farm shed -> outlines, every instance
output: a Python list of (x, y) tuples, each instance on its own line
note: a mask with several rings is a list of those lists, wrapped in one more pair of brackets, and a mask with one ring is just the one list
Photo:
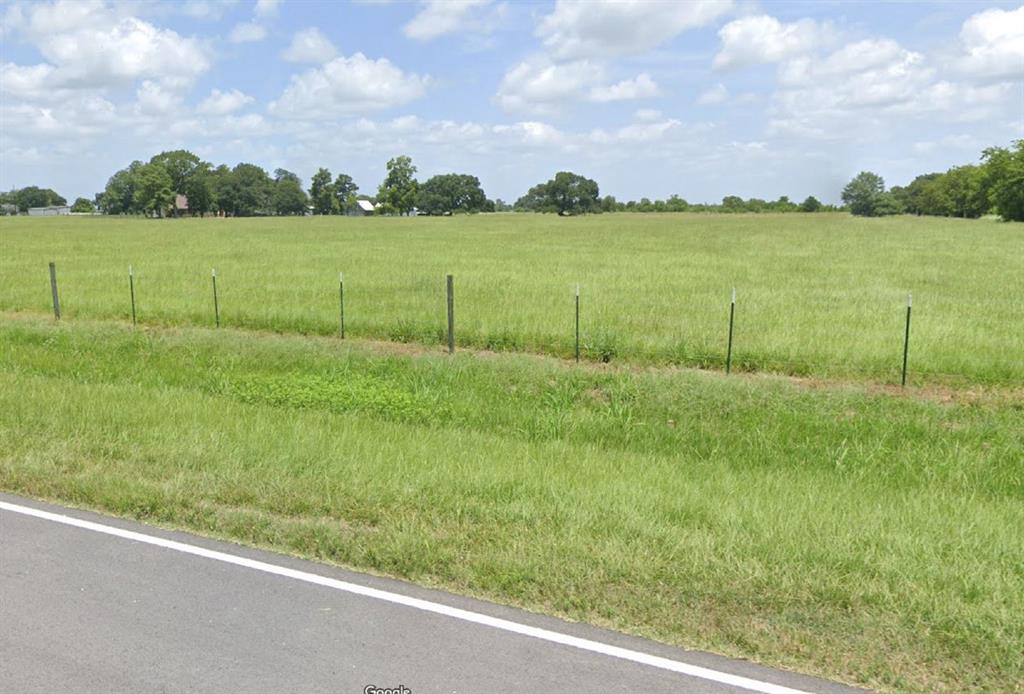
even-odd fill
[(69, 206), (65, 205), (60, 205), (56, 206), (36, 207), (29, 208), (27, 212), (29, 216), (47, 216), (70, 215), (71, 211)]
[(354, 216), (362, 216), (371, 215), (376, 212), (376, 207), (370, 200), (360, 199), (356, 201), (356, 206), (351, 209), (351, 214)]

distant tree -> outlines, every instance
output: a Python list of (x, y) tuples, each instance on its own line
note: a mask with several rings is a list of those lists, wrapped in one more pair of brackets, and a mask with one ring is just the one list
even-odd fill
[(255, 164), (241, 163), (234, 167), (228, 180), (228, 187), (232, 206), (231, 213), (236, 216), (251, 216), (267, 214), (271, 207), (271, 199), (273, 191), (273, 183), (265, 170)]
[(902, 203), (907, 213), (920, 215), (933, 213), (925, 208), (923, 197), (926, 189), (932, 181), (944, 175), (940, 173), (930, 173), (917, 176), (912, 182), (905, 187), (894, 187), (892, 191)]
[(1024, 139), (1014, 141), (1012, 148), (993, 147), (984, 150), (982, 158), (985, 163), (985, 187), (988, 192), (990, 201), (1004, 221), (1024, 221)]
[(225, 215), (232, 214), (235, 207), (233, 184), (233, 174), (227, 166), (222, 164), (213, 169), (206, 177), (212, 201), (211, 210), (215, 210), (220, 214)]
[(71, 208), (71, 211), (77, 213), (91, 213), (95, 211), (94, 203), (88, 199), (83, 197), (79, 197), (75, 201)]
[(785, 213), (798, 211), (800, 209), (798, 205), (792, 202), (787, 196), (783, 195), (776, 200), (768, 204), (769, 209), (774, 212), (781, 212)]
[(494, 212), (506, 212), (510, 211), (514, 209), (512, 205), (510, 205), (498, 197), (494, 202)]
[(565, 171), (556, 173), (553, 179), (533, 187), (515, 203), (515, 209), (524, 211), (551, 212), (563, 215), (572, 215), (601, 211), (598, 184), (594, 181), (577, 174)]
[(108, 181), (103, 194), (101, 206), (106, 214), (115, 214), (119, 215), (136, 213), (139, 209), (135, 201), (135, 192), (138, 186), (137, 173), (145, 165), (140, 161), (135, 160), (127, 167), (113, 174)]
[(945, 180), (946, 174), (938, 174), (922, 182), (914, 199), (919, 211), (918, 214), (941, 216), (952, 216), (955, 207), (949, 195), (949, 190)]
[(434, 176), (419, 186), (416, 199), (416, 206), (423, 213), (433, 215), (451, 214), (455, 212), (482, 212), (487, 202), (486, 196), (480, 185), (479, 180), (474, 176), (462, 174), (443, 174)]
[(187, 197), (189, 214), (203, 216), (214, 209), (215, 201), (213, 178), (208, 164), (204, 162), (201, 168), (196, 170), (185, 183), (183, 193)]
[(848, 183), (842, 192), (842, 200), (848, 207), (851, 213), (858, 216), (879, 216), (879, 208), (885, 188), (883, 177), (871, 172), (863, 171)]
[(893, 195), (890, 191), (885, 191), (879, 198), (875, 210), (876, 216), (883, 216), (903, 214), (905, 210), (901, 202), (898, 197)]
[(321, 215), (326, 215), (333, 214), (336, 210), (336, 201), (332, 184), (332, 176), (328, 169), (322, 167), (311, 177), (311, 187), (309, 191), (309, 195), (312, 203), (314, 214)]
[(743, 211), (759, 213), (762, 212), (769, 208), (769, 203), (763, 199), (755, 198), (751, 198), (743, 204)]
[(46, 207), (66, 204), (66, 199), (61, 196), (51, 189), (46, 189), (35, 186), (29, 186), (24, 188), (11, 191), (5, 195), (6, 204), (13, 204), (17, 206), (19, 212), (24, 212), (33, 207)]
[(197, 156), (186, 150), (164, 151), (152, 157), (149, 163), (161, 166), (167, 173), (170, 179), (173, 192), (185, 195), (186, 185), (191, 177), (201, 170), (209, 168), (209, 164), (205, 163)]
[[(175, 150), (163, 152), (151, 158), (150, 163), (162, 167), (170, 177), (172, 192), (183, 195), (188, 199), (188, 209), (190, 213), (204, 215), (212, 207), (212, 195), (209, 190), (207, 176), (211, 168), (210, 164), (187, 150)], [(172, 206), (175, 215), (179, 214), (178, 207)]]
[(673, 193), (666, 202), (666, 210), (672, 212), (681, 212), (686, 211), (689, 207), (689, 203), (678, 195)]
[(401, 214), (410, 214), (415, 207), (418, 188), (418, 183), (414, 177), (417, 169), (412, 163), (411, 158), (403, 155), (392, 159), (387, 162), (387, 174), (384, 181), (380, 184), (378, 192), (378, 199), (382, 204), (386, 211)]
[(347, 213), (355, 207), (357, 203), (357, 199), (358, 187), (350, 175), (339, 173), (335, 179), (333, 185), (333, 191), (336, 202), (336, 209), (343, 214)]
[(617, 202), (615, 197), (611, 195), (606, 195), (600, 200), (600, 205), (602, 212), (610, 213), (617, 211)]
[(305, 215), (308, 209), (309, 199), (302, 187), (301, 181), (297, 175), (289, 171), (278, 168), (275, 172), (271, 202), (274, 212), (278, 215)]
[(273, 177), (274, 183), (279, 183), (283, 181), (290, 181), (299, 184), (301, 188), (301, 180), (297, 174), (288, 170), (281, 168), (274, 169)]
[(967, 165), (951, 168), (940, 180), (945, 194), (949, 201), (952, 215), (964, 218), (978, 218), (987, 212), (990, 206), (986, 183), (985, 168), (973, 165)]
[(175, 194), (173, 190), (171, 178), (164, 167), (157, 163), (149, 163), (140, 167), (135, 174), (136, 182), (136, 188), (134, 194), (134, 201), (136, 208), (147, 215), (163, 217), (169, 209), (173, 206)]
[(737, 196), (727, 196), (722, 199), (721, 207), (723, 212), (741, 212), (746, 211), (746, 204), (743, 199)]
[(800, 211), (803, 212), (812, 213), (820, 211), (822, 207), (822, 203), (813, 196), (809, 196), (800, 204)]

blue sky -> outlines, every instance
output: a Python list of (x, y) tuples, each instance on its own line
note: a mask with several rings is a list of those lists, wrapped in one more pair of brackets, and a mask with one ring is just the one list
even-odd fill
[(905, 184), (915, 175), (977, 160), (982, 148), (1024, 137), (1024, 5), (1018, 3), (668, 2), (331, 2), (77, 2), (0, 4), (0, 188), (47, 185), (69, 198), (92, 196), (115, 170), (165, 149), (186, 148), (217, 164), (244, 161), (296, 171), (306, 184), (318, 166), (352, 175), (363, 192), (374, 193), (390, 157), (408, 153), (422, 178), (449, 171), (478, 175), (488, 196), (513, 201), (530, 186), (566, 168), (597, 179), (603, 193), (623, 199), (682, 197), (693, 202), (716, 201), (729, 194), (774, 199), (781, 195), (836, 201), (844, 182), (864, 168), (883, 174), (888, 184)]

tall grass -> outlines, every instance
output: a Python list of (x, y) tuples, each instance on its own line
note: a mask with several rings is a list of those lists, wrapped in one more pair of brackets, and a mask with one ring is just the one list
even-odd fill
[(518, 355), (383, 354), (355, 342), (198, 329), (141, 330), (81, 320), (59, 326), (41, 318), (0, 322), (0, 488), (75, 503), (398, 576), (686, 645), (717, 650), (890, 690), (911, 691), (1017, 691), (1024, 678), (1024, 497), (1022, 403), (1018, 390), (962, 392), (949, 401), (892, 396), (861, 387), (808, 387), (782, 379), (682, 371), (585, 368)]
[(135, 266), (140, 321), (155, 325), (213, 325), (210, 268), (218, 268), (222, 321), (226, 326), (326, 335), (337, 331), (337, 272), (346, 275), (346, 330), (352, 336), (431, 344), (442, 342), (445, 328), (444, 274), (455, 274), (457, 338), (459, 345), (570, 356), (573, 350), (573, 287), (581, 283), (584, 354), (587, 359), (720, 367), (724, 364), (729, 292), (734, 285), (739, 291), (734, 368), (812, 375), (841, 375), (893, 382), (899, 379), (906, 295), (913, 290), (916, 302), (910, 354), (911, 382), (1023, 383), (1024, 345), (1024, 227), (1015, 224), (930, 218), (861, 219), (837, 215), (614, 215), (566, 219), (529, 215), (487, 215), (438, 219), (354, 219), (350, 218), (159, 220), (92, 218), (1, 219), (0, 228), (0, 310), (49, 312), (48, 260), (56, 260), (66, 318), (129, 318), (127, 265)]

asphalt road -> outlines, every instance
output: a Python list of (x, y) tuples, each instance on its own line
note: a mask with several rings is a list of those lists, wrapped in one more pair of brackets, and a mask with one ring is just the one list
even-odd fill
[(776, 691), (851, 692), (855, 689), (704, 653), (684, 651), (648, 641), (475, 600), (230, 544), (0, 494), (0, 692), (302, 692), (359, 693), (371, 686), (409, 694), (460, 692), (699, 692)]

